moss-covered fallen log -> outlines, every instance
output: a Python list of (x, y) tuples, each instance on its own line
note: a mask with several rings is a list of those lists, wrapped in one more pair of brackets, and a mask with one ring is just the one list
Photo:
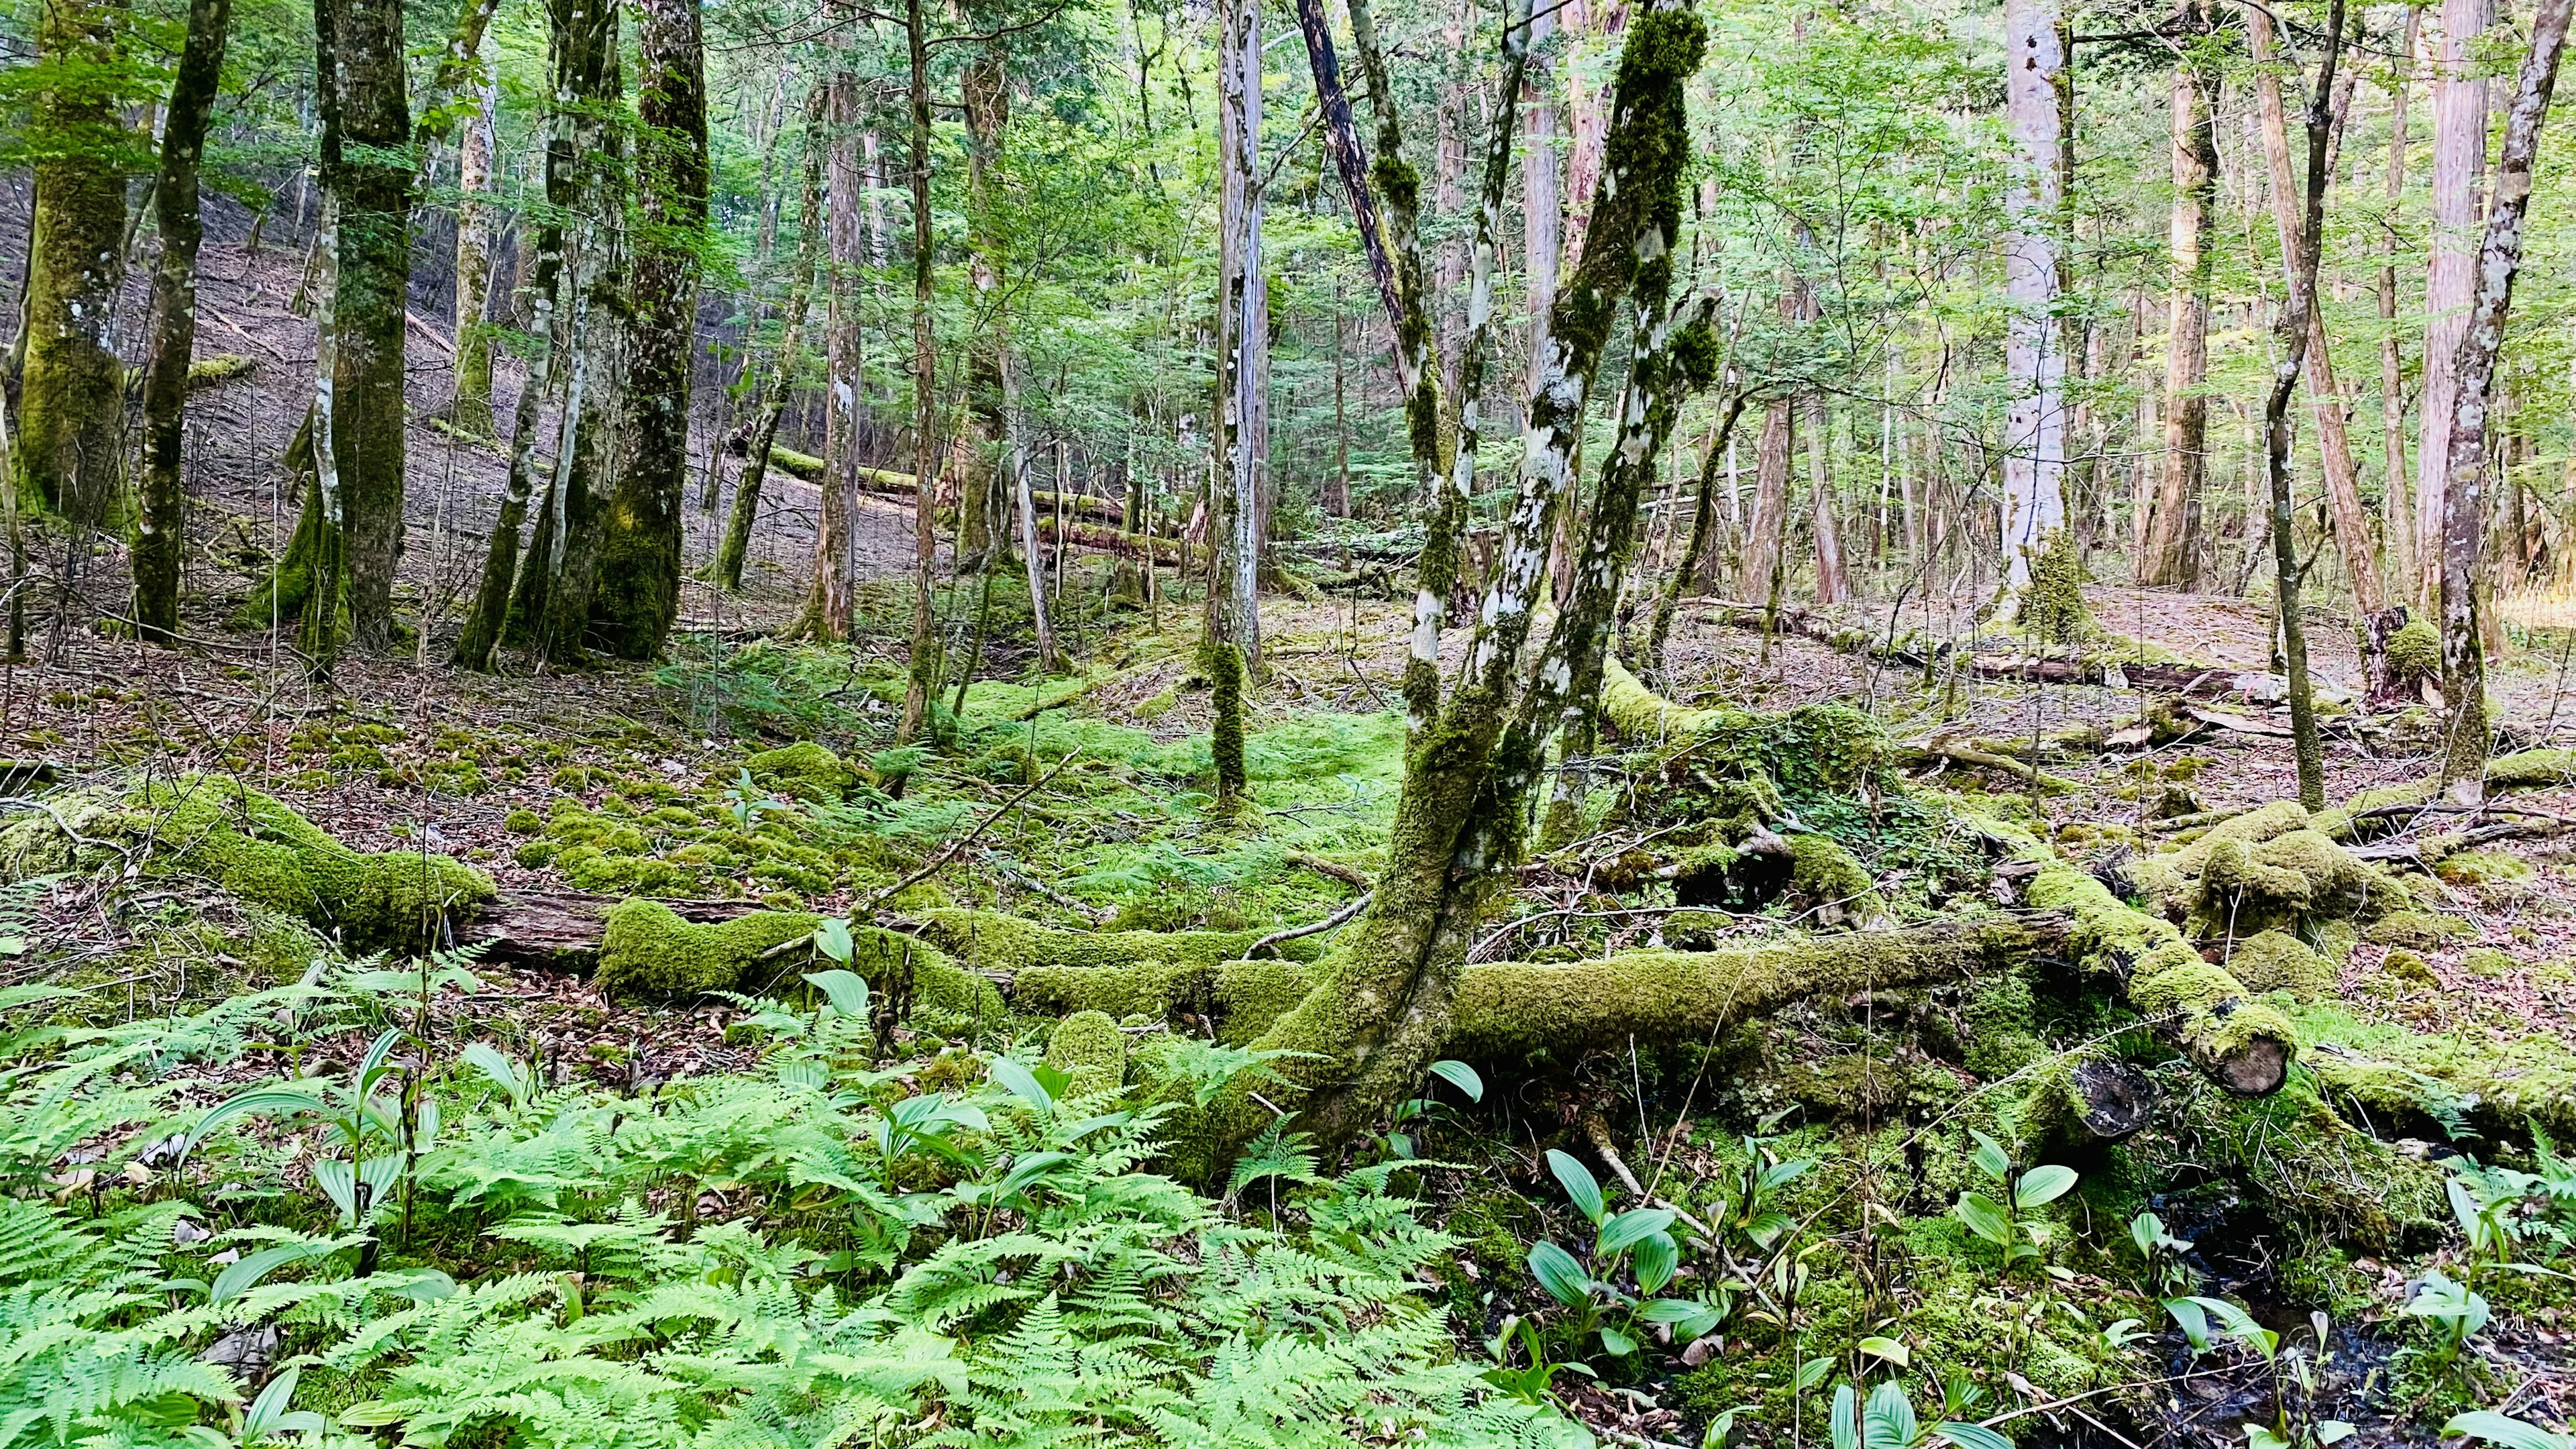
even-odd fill
[[(1140, 560), (1150, 551), (1157, 565), (1177, 568), (1186, 562), (1186, 548), (1179, 540), (1158, 536), (1151, 538), (1098, 525), (1068, 520), (1060, 534), (1072, 546)], [(1041, 540), (1052, 542), (1060, 533), (1052, 515), (1041, 514), (1037, 521)]]
[(2119, 658), (2116, 650), (2099, 649), (2072, 657), (2006, 656), (1976, 653), (1957, 641), (1935, 638), (1911, 631), (1893, 633), (1860, 626), (1813, 609), (1787, 604), (1771, 609), (1758, 604), (1705, 597), (1682, 600), (1683, 605), (1712, 622), (1743, 629), (1793, 635), (1900, 668), (1950, 670), (1982, 678), (2151, 688), (2177, 694), (2224, 694), (2232, 691), (2239, 672), (2216, 664)]

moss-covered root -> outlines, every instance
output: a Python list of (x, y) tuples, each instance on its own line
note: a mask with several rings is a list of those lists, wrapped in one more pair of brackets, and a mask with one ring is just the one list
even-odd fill
[[(617, 999), (668, 998), (728, 990), (758, 990), (832, 963), (798, 949), (823, 918), (810, 913), (758, 911), (715, 923), (691, 923), (660, 902), (635, 898), (607, 911), (596, 980), (604, 993)], [(929, 943), (892, 931), (863, 926), (852, 928), (853, 954), (848, 965), (901, 1011), (930, 1008), (956, 1019), (993, 1022), (1003, 1014), (996, 988)]]
[(197, 874), (246, 901), (300, 918), (355, 950), (413, 950), (440, 937), (440, 928), (494, 898), (495, 884), (482, 872), (446, 856), (419, 852), (366, 853), (351, 849), (281, 802), (225, 776), (193, 774), (139, 788), (121, 798), (62, 798), (48, 812), (14, 823), (0, 840), (0, 867), (14, 877), (88, 868), (120, 850), (154, 870)]
[(1059, 1020), (1048, 1032), (1045, 1064), (1068, 1074), (1070, 1079), (1064, 1094), (1069, 1101), (1115, 1094), (1123, 1087), (1127, 1057), (1126, 1040), (1114, 1020), (1101, 1011), (1080, 1011)]
[(1634, 742), (1686, 739), (1712, 724), (1720, 712), (1679, 705), (1646, 687), (1614, 656), (1604, 658), (1600, 703), (1602, 717), (1610, 722), (1621, 739)]
[(2033, 908), (2062, 912), (2072, 919), (2071, 950), (2079, 967), (2123, 981), (2130, 1006), (2180, 1043), (2201, 1068), (2232, 1092), (2260, 1096), (2280, 1089), (2296, 1049), (2296, 1033), (2290, 1021), (2274, 1008), (2251, 1000), (2249, 990), (2229, 971), (2204, 959), (2169, 922), (2126, 906), (2090, 874), (2049, 857), (2030, 882), (2024, 899)]

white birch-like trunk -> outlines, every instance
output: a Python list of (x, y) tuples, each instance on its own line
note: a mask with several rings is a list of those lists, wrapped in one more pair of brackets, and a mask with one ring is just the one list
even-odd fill
[(2456, 354), (2467, 330), (2480, 236), (2477, 196), (2488, 132), (2488, 81), (2478, 74), (2472, 54), (2475, 40), (2489, 25), (2492, 0), (2443, 0), (2437, 49), (2433, 175), (2434, 230), (2427, 288), (2424, 377), (2417, 456), (2417, 595), (2428, 602), (2439, 597), (2443, 547), (2443, 499), (2457, 392)]
[(2007, 112), (2012, 143), (2011, 176), (2006, 202), (2007, 363), (2011, 392), (2003, 466), (2005, 589), (2002, 616), (2013, 618), (2035, 561), (2045, 554), (2065, 525), (2063, 360), (2053, 310), (2057, 292), (2060, 121), (2056, 82), (2063, 65), (2056, 0), (2009, 0), (2006, 8)]

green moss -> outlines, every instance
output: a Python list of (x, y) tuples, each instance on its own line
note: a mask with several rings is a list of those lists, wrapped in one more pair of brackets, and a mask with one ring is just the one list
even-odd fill
[(2496, 758), (2488, 763), (2484, 779), (2490, 789), (2499, 790), (2549, 788), (2576, 782), (2576, 748), (2536, 748)]
[(443, 855), (407, 852), (363, 853), (347, 848), (280, 801), (219, 776), (188, 775), (136, 791), (124, 802), (131, 829), (151, 842), (153, 867), (201, 874), (236, 896), (301, 918), (356, 950), (404, 949), (430, 941), (436, 928), (494, 897), (496, 887), (484, 873)]
[(2294, 937), (2279, 931), (2264, 931), (2236, 943), (2228, 961), (2229, 968), (2248, 989), (2259, 992), (2286, 991), (2303, 1002), (2331, 994), (2336, 984), (2336, 971), (2330, 962)]
[(2449, 938), (2474, 934), (2473, 928), (2456, 918), (2417, 910), (2403, 910), (2391, 913), (2363, 928), (2363, 939), (2375, 944), (2423, 949), (2437, 949)]
[(810, 804), (838, 804), (861, 777), (828, 748), (809, 740), (748, 756), (743, 765), (756, 784)]
[(2514, 961), (2505, 951), (2489, 947), (2472, 947), (2464, 953), (2461, 961), (2462, 969), (2472, 976), (2487, 979), (2499, 978), (2508, 974), (2514, 969)]
[(2065, 646), (2084, 644), (2098, 631), (2082, 594), (2083, 573), (2073, 529), (2065, 529), (2051, 536), (2049, 547), (2030, 561), (2029, 579), (2020, 593), (2012, 623), (2018, 631), (2044, 645)]
[(2527, 883), (2535, 873), (2527, 863), (2509, 852), (2482, 850), (2461, 850), (2444, 856), (2433, 865), (2433, 872), (2438, 878), (2449, 884), (2477, 887), (2505, 886)]
[(2438, 989), (2441, 985), (2439, 978), (2422, 956), (2412, 949), (2392, 948), (2384, 957), (2382, 972), (2388, 979), (2405, 986), (2420, 989)]
[[(603, 993), (617, 999), (682, 997), (724, 990), (759, 990), (819, 966), (820, 958), (796, 948), (823, 918), (806, 912), (760, 910), (722, 922), (690, 923), (659, 902), (629, 899), (608, 910), (596, 980)], [(853, 927), (851, 968), (907, 1014), (927, 1006), (947, 1018), (995, 1021), (1003, 1014), (994, 986), (960, 967), (944, 953), (912, 937), (873, 927)]]
[(1214, 649), (1212, 699), (1214, 714), (1212, 749), (1215, 766), (1217, 804), (1220, 811), (1235, 811), (1243, 802), (1246, 784), (1243, 713), (1246, 663), (1241, 649), (1229, 640)]
[(522, 835), (536, 835), (545, 829), (545, 820), (530, 809), (513, 809), (504, 819), (504, 828), (512, 833)]
[(1802, 834), (1791, 837), (1792, 887), (1820, 924), (1832, 927), (1849, 921), (1868, 922), (1885, 918), (1887, 907), (1874, 888), (1873, 878), (1852, 853), (1830, 838), (1819, 834)]
[(2387, 640), (2386, 659), (2391, 675), (2409, 686), (2428, 680), (2439, 680), (2442, 670), (2441, 645), (2439, 634), (2429, 619), (2420, 616), (2411, 618)]
[(2330, 1002), (2298, 1011), (2299, 1027), (2322, 1047), (2310, 1060), (2318, 1078), (2337, 1099), (2350, 1098), (2375, 1119), (2404, 1123), (2419, 1118), (2452, 1118), (2491, 1138), (2511, 1141), (2535, 1121), (2561, 1138), (2576, 1132), (2576, 1053), (2543, 1029), (2508, 1035), (2471, 1031), (2420, 1034), (2390, 1023), (2366, 1020)]
[(1058, 1020), (1048, 1032), (1045, 1064), (1067, 1073), (1071, 1079), (1064, 1094), (1069, 1101), (1115, 1094), (1123, 1085), (1127, 1055), (1125, 1039), (1113, 1018), (1097, 1010), (1077, 1012)]

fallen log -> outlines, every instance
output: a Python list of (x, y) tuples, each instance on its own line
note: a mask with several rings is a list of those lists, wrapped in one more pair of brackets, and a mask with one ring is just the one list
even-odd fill
[(1721, 624), (1739, 628), (1787, 633), (1903, 668), (1954, 668), (1977, 677), (2129, 688), (2142, 686), (2177, 694), (2221, 695), (2236, 691), (2236, 672), (2217, 665), (2131, 661), (2102, 658), (2039, 658), (1976, 654), (1957, 641), (1929, 639), (1916, 633), (1888, 634), (1844, 622), (1803, 606), (1783, 605), (1773, 612), (1761, 605), (1701, 596), (1681, 602)]
[[(481, 961), (495, 964), (586, 973), (595, 967), (606, 928), (607, 914), (627, 898), (572, 891), (525, 891), (502, 895), (471, 919), (454, 925), (459, 941), (481, 943)], [(658, 902), (687, 922), (704, 925), (737, 919), (766, 909), (758, 900), (675, 900)]]
[(1042, 519), (1052, 519), (1060, 505), (1067, 515), (1105, 523), (1114, 527), (1124, 527), (1126, 511), (1119, 500), (1074, 492), (1060, 493), (1044, 490), (1033, 490), (1031, 497), (1035, 514)]
[[(1142, 559), (1150, 547), (1155, 564), (1178, 568), (1186, 562), (1183, 546), (1178, 540), (1159, 536), (1151, 538), (1097, 525), (1068, 520), (1062, 531), (1065, 541), (1073, 546), (1135, 559)], [(1052, 542), (1058, 534), (1053, 515), (1042, 514), (1037, 520), (1041, 540)]]

